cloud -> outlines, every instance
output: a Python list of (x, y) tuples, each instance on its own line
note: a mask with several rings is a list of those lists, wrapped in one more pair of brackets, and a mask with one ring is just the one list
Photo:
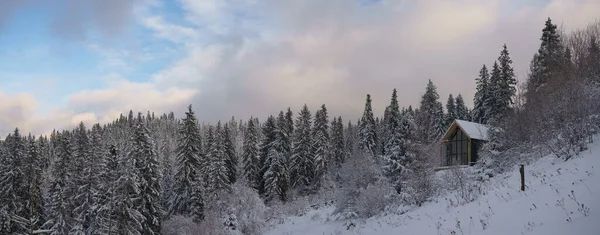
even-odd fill
[[(178, 62), (158, 73), (153, 79), (165, 86), (199, 87), (200, 93), (194, 99), (194, 105), (200, 109), (199, 115), (202, 120), (214, 121), (227, 118), (233, 115), (244, 118), (250, 115), (260, 116), (274, 113), (289, 106), (296, 110), (306, 102), (313, 110), (323, 103), (327, 104), (333, 115), (343, 115), (353, 120), (361, 115), (366, 92), (373, 95), (375, 111), (380, 114), (388, 103), (392, 88), (398, 88), (400, 103), (405, 106), (418, 104), (428, 79), (434, 80), (444, 103), (448, 93), (461, 93), (470, 105), (474, 91), (474, 79), (483, 63), (491, 65), (498, 56), (503, 44), (507, 44), (513, 58), (515, 69), (521, 80), (527, 72), (530, 59), (539, 46), (539, 38), (545, 19), (549, 17), (570, 27), (582, 27), (600, 14), (597, 1), (589, 0), (568, 1), (558, 0), (542, 3), (490, 0), (486, 1), (472, 0), (446, 1), (381, 1), (367, 6), (343, 0), (319, 1), (315, 0), (299, 1), (195, 1), (182, 0), (187, 20), (197, 26), (192, 28), (199, 34), (209, 34), (222, 40), (207, 41), (208, 35), (195, 41), (187, 41), (183, 47), (188, 54)], [(240, 5), (251, 8), (249, 15), (240, 18)], [(159, 33), (169, 31), (153, 28)]]

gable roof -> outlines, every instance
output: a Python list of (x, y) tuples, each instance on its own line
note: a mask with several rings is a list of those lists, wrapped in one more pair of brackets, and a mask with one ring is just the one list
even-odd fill
[(458, 128), (459, 128), (472, 139), (483, 140), (487, 141), (488, 139), (488, 127), (482, 124), (461, 120), (455, 120), (444, 135), (443, 140), (447, 140), (457, 127)]

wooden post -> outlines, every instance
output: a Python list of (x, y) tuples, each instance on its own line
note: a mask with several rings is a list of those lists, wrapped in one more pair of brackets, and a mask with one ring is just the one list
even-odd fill
[(525, 191), (525, 186), (524, 171), (524, 166), (522, 163), (520, 166), (521, 185), (521, 191)]

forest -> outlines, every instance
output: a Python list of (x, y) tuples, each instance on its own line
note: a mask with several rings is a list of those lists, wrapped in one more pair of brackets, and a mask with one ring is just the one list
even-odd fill
[(371, 96), (367, 93), (361, 120), (347, 120), (329, 113), (325, 104), (294, 111), (289, 108), (262, 120), (252, 117), (208, 123), (195, 119), (201, 108), (190, 105), (181, 119), (173, 113), (164, 114), (130, 111), (113, 122), (88, 126), (82, 123), (72, 130), (54, 130), (51, 135), (37, 136), (21, 133), (18, 126), (0, 142), (0, 234), (261, 234), (267, 226), (288, 215), (300, 213), (307, 207), (334, 205), (339, 219), (367, 218), (382, 212), (390, 204), (422, 205), (438, 195), (434, 186), (434, 169), (440, 164), (439, 140), (451, 123), (457, 119), (485, 124), (490, 127), (490, 139), (481, 151), (482, 158), (475, 167), (489, 177), (513, 168), (521, 153), (540, 151), (560, 154), (566, 161), (583, 151), (600, 128), (600, 21), (591, 23), (587, 28), (563, 31), (548, 18), (541, 31), (539, 50), (533, 55), (526, 81), (518, 84), (509, 53), (509, 45), (499, 45), (498, 59), (473, 72), (476, 89), (472, 108), (468, 108), (461, 94), (450, 95), (444, 105), (432, 80), (428, 80), (418, 107), (400, 107), (396, 89), (392, 89), (389, 104), (382, 115), (373, 113)]

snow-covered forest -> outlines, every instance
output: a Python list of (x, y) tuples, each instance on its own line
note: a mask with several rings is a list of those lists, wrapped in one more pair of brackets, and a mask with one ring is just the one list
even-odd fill
[[(487, 124), (490, 128), (490, 140), (481, 151), (482, 158), (471, 170), (468, 177), (455, 176), (483, 182), (499, 174), (514, 170), (515, 165), (535, 161), (540, 155), (553, 154), (567, 162), (586, 149), (600, 129), (600, 22), (591, 23), (589, 27), (564, 33), (549, 18), (543, 27), (539, 50), (532, 58), (526, 82), (518, 84), (510, 55), (510, 45), (498, 45), (498, 60), (484, 62), (480, 71), (472, 71), (477, 87), (473, 108), (467, 107), (461, 94), (450, 95), (444, 103), (431, 79), (425, 85), (419, 106), (400, 107), (395, 88), (388, 101), (373, 101), (367, 93), (361, 120), (349, 120), (329, 113), (326, 104), (294, 110), (288, 108), (263, 120), (254, 117), (236, 118), (215, 123), (206, 123), (196, 119), (196, 112), (202, 112), (202, 107), (190, 106), (181, 119), (173, 113), (161, 114), (131, 111), (110, 123), (87, 126), (82, 123), (73, 130), (55, 130), (50, 136), (34, 136), (19, 132), (18, 127), (0, 143), (0, 234), (263, 234), (286, 217), (303, 214), (308, 208), (333, 207), (331, 214), (336, 221), (364, 219), (382, 214), (391, 207), (420, 207), (442, 195), (434, 169), (440, 164), (439, 139), (455, 119)], [(465, 189), (463, 180), (453, 190), (461, 195), (459, 204), (470, 203), (480, 192)], [(383, 114), (375, 114), (371, 107), (372, 101), (389, 103)]]

